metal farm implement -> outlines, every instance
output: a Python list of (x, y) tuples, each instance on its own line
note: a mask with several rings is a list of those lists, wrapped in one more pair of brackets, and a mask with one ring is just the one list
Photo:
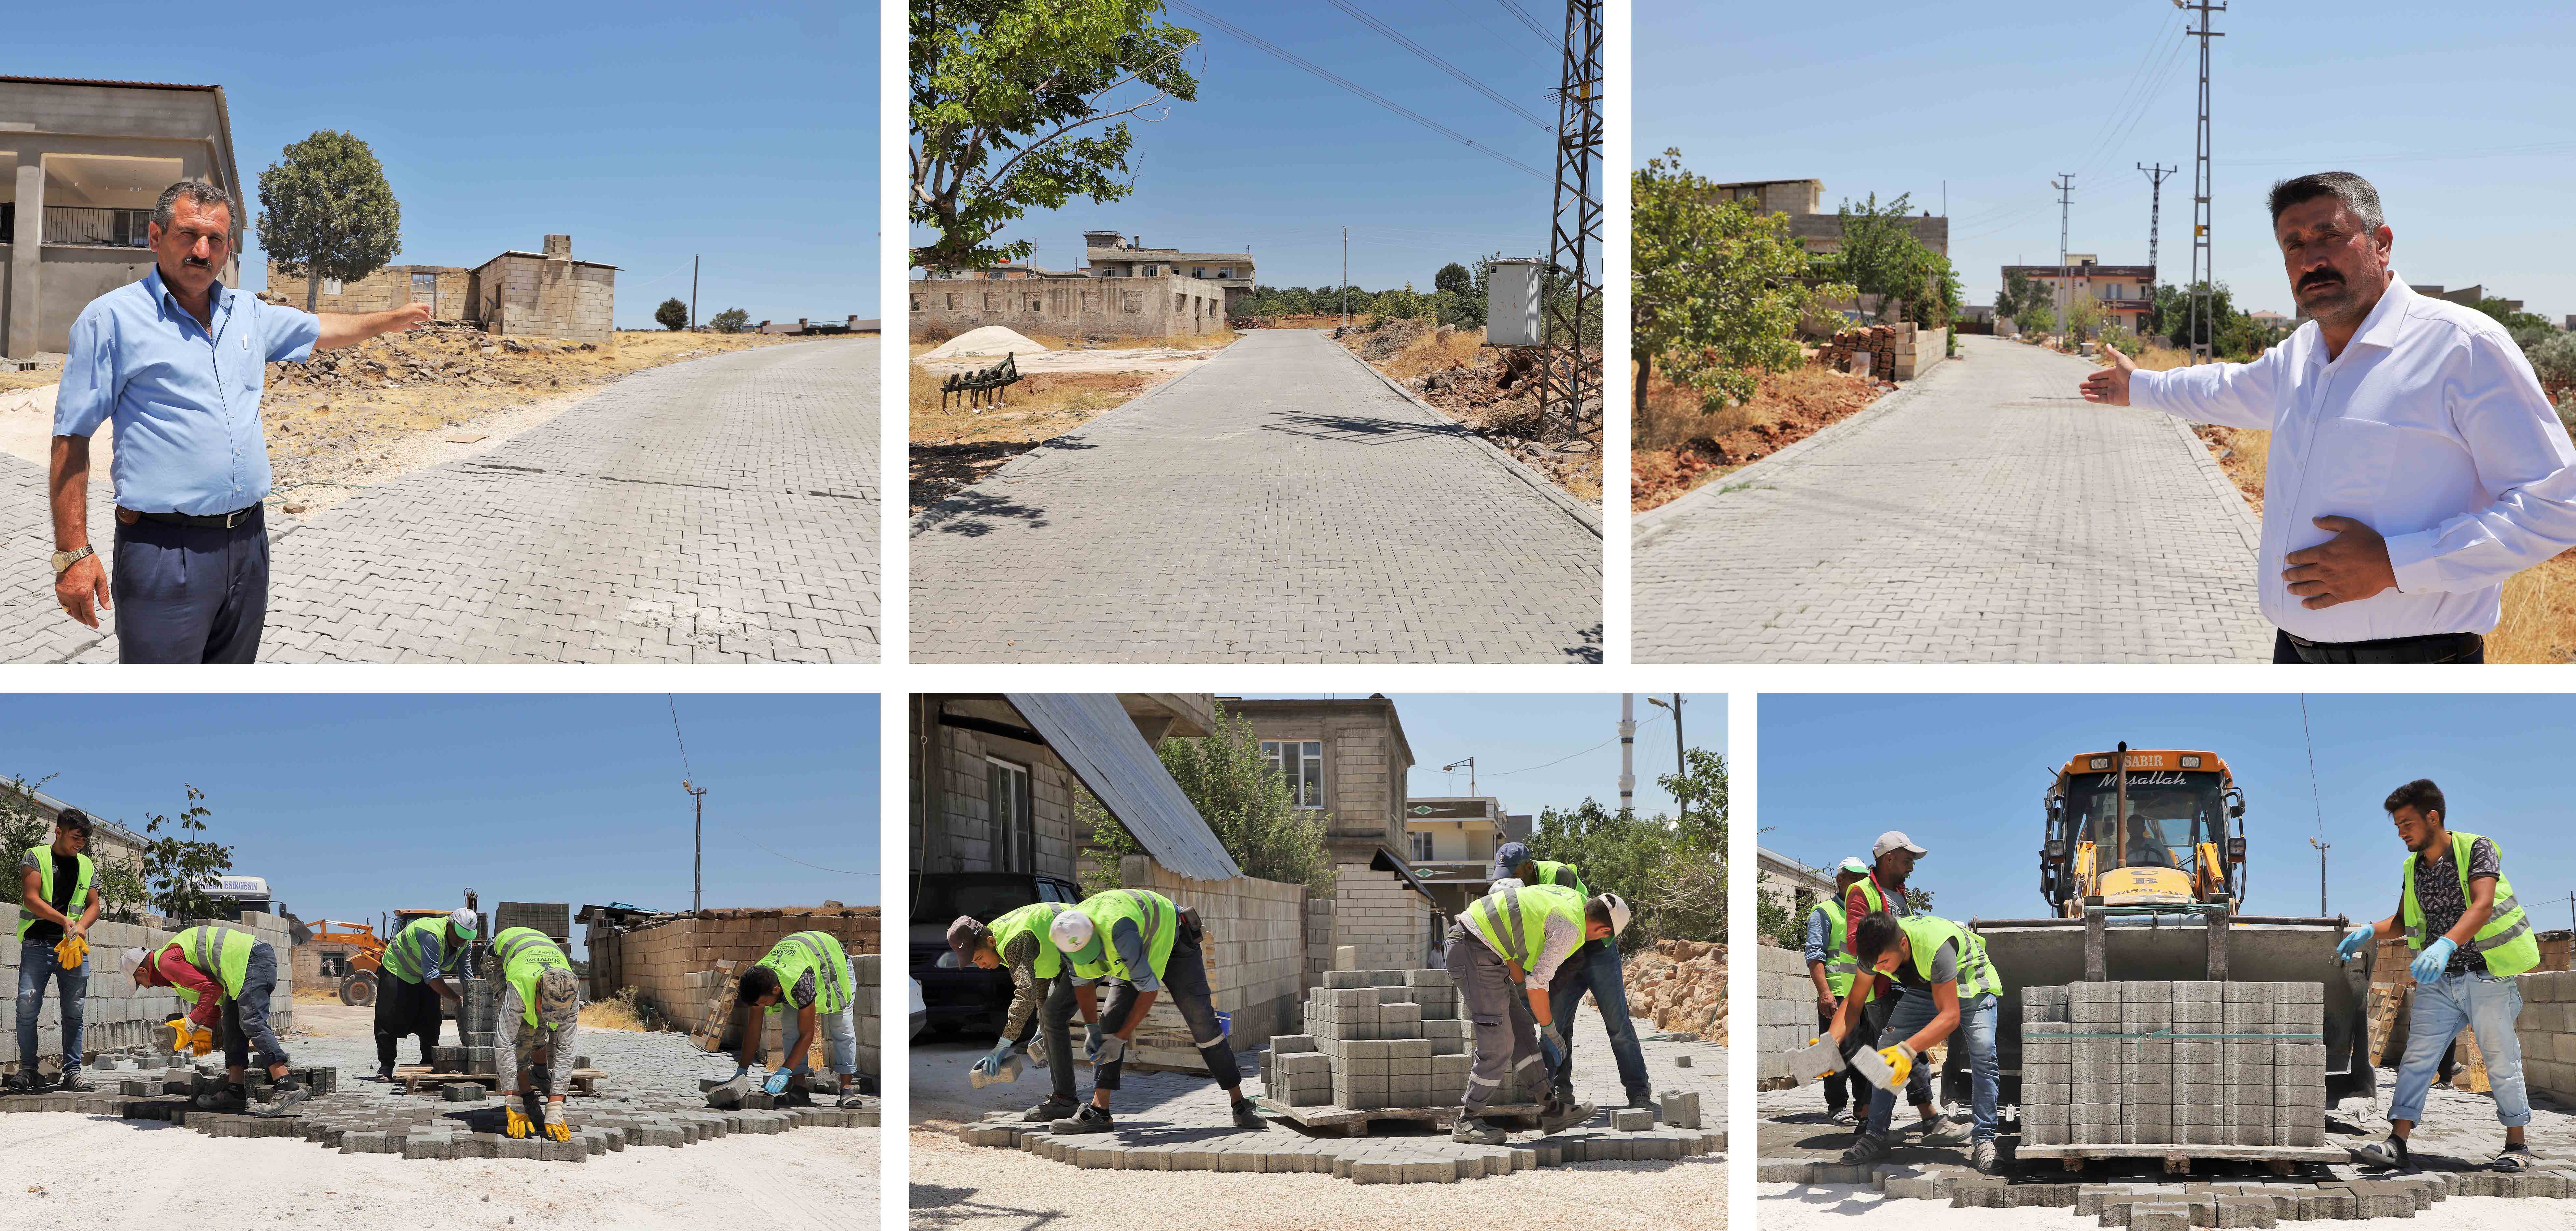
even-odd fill
[(941, 384), (942, 410), (947, 409), (951, 395), (962, 397), (969, 408), (990, 404), (1002, 404), (1003, 391), (1023, 378), (1016, 368), (1015, 355), (1007, 353), (1003, 361), (988, 368), (950, 374)]

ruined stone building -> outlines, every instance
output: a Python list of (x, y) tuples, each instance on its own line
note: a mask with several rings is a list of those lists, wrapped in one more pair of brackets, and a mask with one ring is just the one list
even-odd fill
[(972, 269), (924, 269), (910, 285), (911, 324), (916, 333), (935, 328), (952, 336), (985, 325), (1002, 325), (1021, 332), (1069, 336), (1136, 337), (1187, 337), (1222, 331), (1234, 307), (1252, 293), (1254, 272), (1250, 253), (1203, 253), (1167, 248), (1148, 248), (1113, 231), (1084, 232), (1085, 266), (1074, 270), (1049, 270), (1026, 264)]
[[(70, 327), (87, 304), (104, 293), (143, 278), (154, 265), (147, 238), (151, 213), (161, 193), (173, 182), (197, 179), (242, 197), (223, 90), (218, 86), (0, 76), (0, 355), (22, 359), (67, 349)], [(233, 246), (237, 253), (248, 218), (247, 207), (234, 209)], [(238, 284), (238, 262), (228, 261), (220, 276), (227, 284)]]
[[(354, 283), (324, 278), (315, 301), (315, 311), (350, 313), (382, 312), (409, 302), (430, 303), (437, 319), (473, 323), (492, 333), (594, 342), (608, 341), (613, 333), (615, 265), (572, 259), (569, 235), (546, 235), (542, 252), (506, 251), (474, 268), (391, 264)], [(304, 277), (282, 271), (273, 258), (267, 270), (268, 294), (293, 307), (304, 308), (308, 288)]]

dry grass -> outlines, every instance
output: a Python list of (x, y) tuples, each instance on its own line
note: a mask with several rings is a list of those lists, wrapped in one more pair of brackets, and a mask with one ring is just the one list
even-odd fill
[(939, 387), (943, 377), (916, 363), (908, 368), (910, 507), (916, 513), (973, 483), (1041, 442), (1066, 434), (1167, 379), (1169, 374), (1110, 372), (1041, 373), (1028, 375), (1007, 390), (1007, 403), (971, 409), (956, 397), (943, 409)]
[(579, 1012), (579, 1024), (586, 1029), (604, 1029), (637, 1032), (645, 1031), (636, 988), (623, 988), (611, 999), (584, 1005)]
[(333, 1004), (341, 1003), (336, 984), (326, 988), (299, 985), (294, 988), (293, 999), (297, 1001), (326, 1002)]
[(1483, 348), (1483, 329), (1459, 329), (1450, 331), (1445, 338), (1436, 330), (1426, 332), (1376, 365), (1387, 374), (1401, 381), (1409, 381), (1434, 372), (1447, 372), (1459, 367), (1474, 364)]
[[(1032, 342), (1049, 350), (1140, 350), (1144, 349), (1199, 350), (1219, 349), (1232, 343), (1243, 335), (1228, 328), (1211, 334), (1173, 338), (1119, 335), (1074, 336), (1017, 331)], [(932, 340), (916, 336), (909, 344), (909, 354), (916, 359), (952, 339), (953, 335)]]
[(1660, 368), (1650, 375), (1644, 405), (1635, 413), (1631, 479), (1632, 511), (1641, 512), (1664, 504), (1792, 444), (1868, 405), (1884, 390), (1872, 381), (1810, 364), (1784, 373), (1764, 373), (1752, 400), (1703, 413), (1700, 391), (1665, 379)]

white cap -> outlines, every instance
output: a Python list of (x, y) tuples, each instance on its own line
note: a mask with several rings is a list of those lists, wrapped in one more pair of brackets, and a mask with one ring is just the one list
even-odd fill
[(479, 922), (476, 912), (465, 908), (458, 908), (449, 914), (449, 921), (452, 927), (464, 935), (473, 936), (477, 934)]
[(120, 952), (121, 973), (130, 975), (139, 969), (147, 956), (146, 950), (140, 947), (129, 947)]
[(1926, 849), (1912, 842), (1904, 832), (1892, 830), (1884, 833), (1877, 839), (1872, 848), (1873, 861), (1891, 851), (1902, 849), (1919, 856), (1927, 853)]
[(1846, 871), (1862, 874), (1867, 874), (1872, 870), (1870, 862), (1858, 856), (1850, 856), (1841, 861), (1837, 867), (1837, 871)]
[(1077, 910), (1068, 909), (1057, 912), (1049, 927), (1050, 938), (1059, 950), (1068, 954), (1080, 952), (1091, 944), (1096, 934), (1096, 928), (1089, 916)]
[(1605, 892), (1595, 897), (1593, 901), (1602, 905), (1608, 914), (1611, 928), (1614, 936), (1624, 931), (1631, 919), (1632, 911), (1627, 902), (1616, 894)]

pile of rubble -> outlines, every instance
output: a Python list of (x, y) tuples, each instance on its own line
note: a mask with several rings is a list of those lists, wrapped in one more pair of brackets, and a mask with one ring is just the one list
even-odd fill
[(560, 386), (560, 377), (543, 372), (542, 357), (561, 353), (597, 351), (596, 343), (563, 343), (490, 336), (471, 326), (439, 325), (427, 330), (372, 339), (356, 347), (315, 352), (307, 362), (272, 364), (269, 378), (272, 388), (332, 390), (400, 388), (423, 386), (480, 388)]
[(1623, 977), (1632, 1016), (1649, 1018), (1660, 1031), (1691, 1036), (1722, 1045), (1727, 1042), (1727, 947), (1721, 943), (1664, 939), (1628, 958)]
[[(1831, 370), (1866, 375), (1879, 380), (1895, 380), (1898, 352), (1898, 327), (1894, 325), (1877, 325), (1842, 331), (1817, 348), (1818, 363)], [(1855, 367), (1854, 356), (1866, 356), (1866, 368)]]

